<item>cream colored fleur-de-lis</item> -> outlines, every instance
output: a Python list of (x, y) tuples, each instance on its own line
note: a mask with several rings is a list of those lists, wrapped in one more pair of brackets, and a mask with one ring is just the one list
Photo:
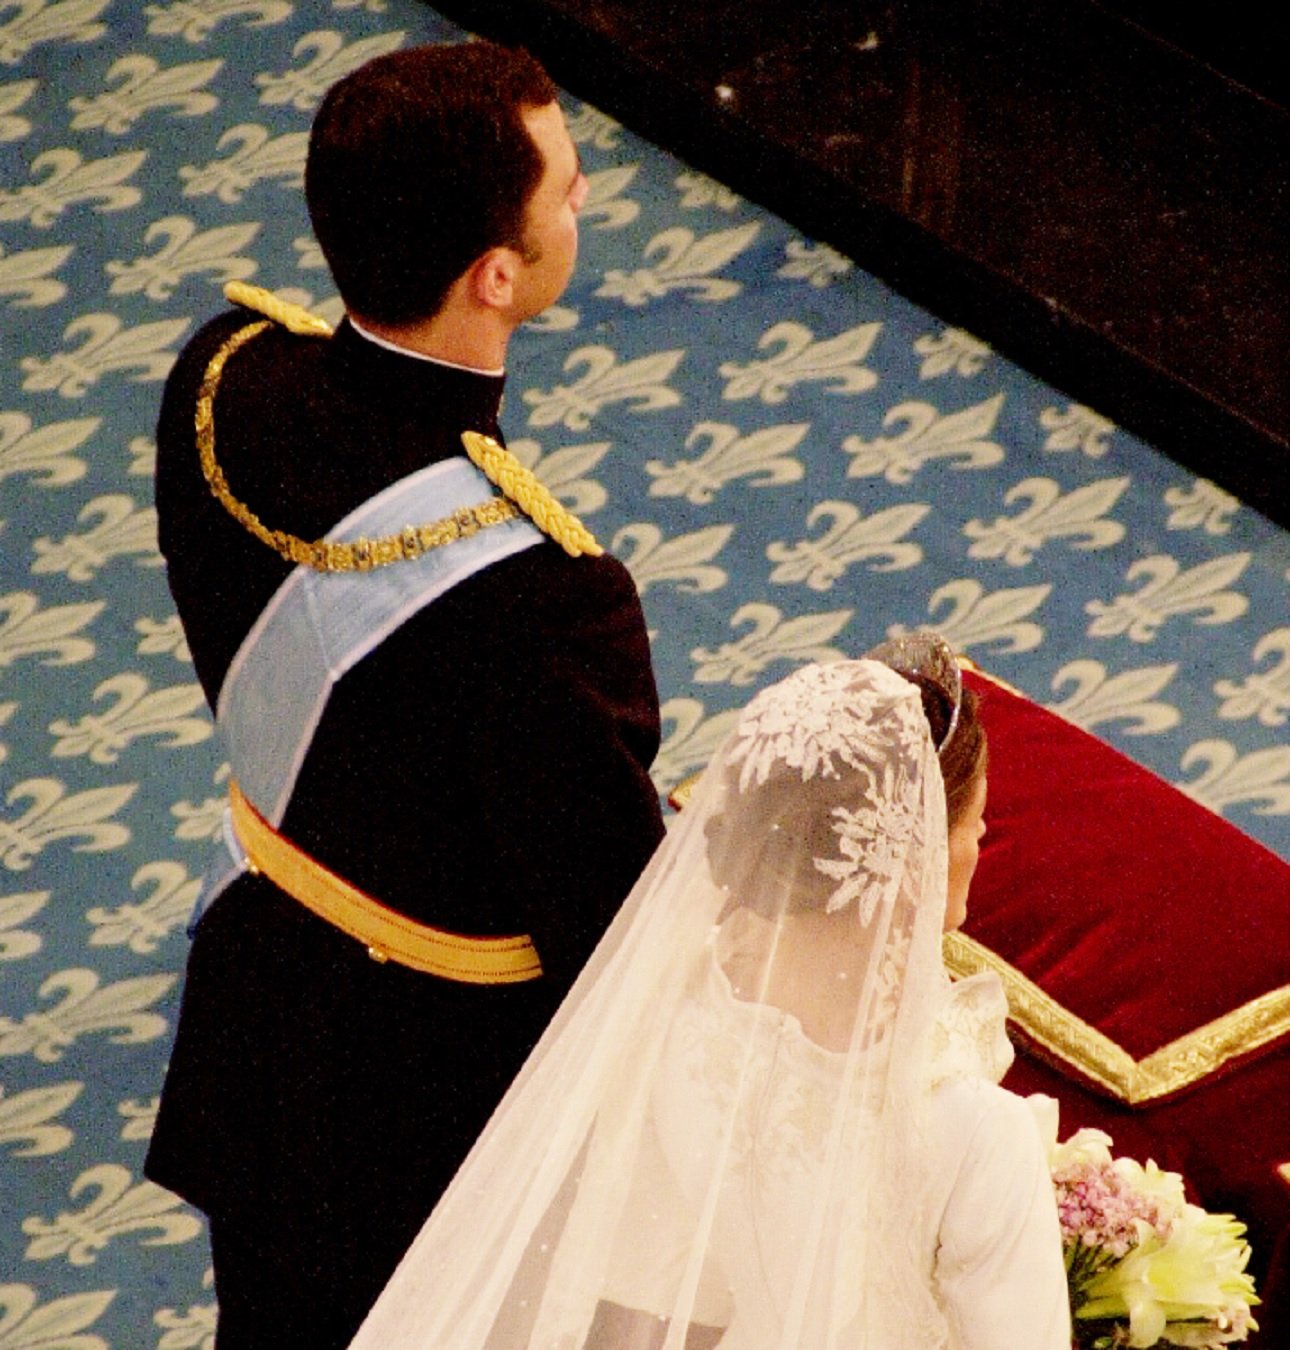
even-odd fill
[(297, 268), (301, 270), (323, 269), (327, 266), (325, 258), (320, 245), (312, 236), (300, 236), (292, 241), (292, 246), (297, 255)]
[(1254, 647), (1252, 655), (1256, 664), (1268, 657), (1279, 654), (1280, 659), (1272, 661), (1267, 671), (1251, 673), (1244, 681), (1220, 680), (1213, 685), (1214, 691), (1223, 701), (1218, 710), (1218, 717), (1229, 720), (1256, 718), (1263, 726), (1274, 727), (1285, 726), (1290, 714), (1290, 626), (1267, 632)]
[(195, 222), (183, 216), (170, 216), (153, 222), (144, 234), (145, 245), (165, 240), (158, 253), (128, 261), (113, 260), (106, 263), (105, 271), (114, 279), (108, 289), (111, 294), (141, 293), (154, 300), (168, 299), (185, 276), (208, 272), (214, 281), (246, 280), (258, 270), (258, 262), (237, 250), (248, 248), (261, 228), (256, 222), (218, 227), (200, 232)]
[(21, 474), (31, 475), (34, 482), (48, 487), (63, 486), (79, 480), (86, 472), (86, 462), (70, 452), (81, 446), (100, 426), (102, 419), (97, 417), (56, 422), (34, 429), (30, 418), (19, 412), (2, 412), (0, 416), (0, 479)]
[(709, 447), (695, 460), (682, 460), (667, 464), (659, 460), (646, 461), (645, 470), (654, 480), (650, 487), (650, 495), (656, 497), (682, 497), (694, 504), (708, 504), (721, 486), (740, 478), (748, 478), (753, 487), (769, 487), (799, 481), (805, 472), (802, 462), (791, 454), (809, 430), (809, 423), (785, 424), (761, 428), (745, 436), (733, 425), (705, 422), (696, 425), (686, 440), (686, 448), (691, 449), (706, 440)]
[(1108, 452), (1109, 446), (1106, 438), (1116, 430), (1115, 424), (1091, 409), (1076, 403), (1070, 403), (1064, 411), (1054, 406), (1042, 410), (1039, 419), (1040, 426), (1050, 433), (1042, 447), (1048, 451), (1080, 451), (1089, 458), (1101, 458)]
[(584, 476), (594, 470), (610, 449), (610, 441), (568, 446), (543, 454), (539, 442), (528, 438), (508, 442), (507, 447), (524, 466), (530, 469), (561, 503), (577, 515), (584, 516), (602, 508), (609, 495), (599, 482)]
[(826, 244), (816, 244), (803, 240), (790, 240), (785, 247), (785, 254), (788, 260), (777, 271), (777, 276), (791, 280), (804, 280), (817, 289), (823, 289), (829, 286), (832, 282), (852, 269), (853, 265), (850, 260)]
[(213, 1347), (217, 1323), (217, 1304), (212, 1302), (203, 1304), (193, 1304), (184, 1312), (171, 1308), (160, 1308), (154, 1316), (154, 1322), (163, 1332), (155, 1350), (208, 1350)]
[(694, 680), (699, 683), (726, 682), (741, 686), (749, 684), (768, 666), (777, 661), (831, 661), (842, 659), (845, 653), (827, 644), (849, 623), (853, 611), (848, 609), (786, 618), (777, 607), (759, 602), (741, 606), (730, 618), (730, 628), (737, 629), (746, 627), (749, 631), (736, 641), (722, 644), (715, 649), (697, 648), (690, 653), (696, 664)]
[(964, 330), (950, 327), (938, 333), (921, 335), (914, 343), (914, 351), (923, 358), (919, 373), (920, 380), (938, 378), (951, 373), (970, 378), (980, 373), (986, 360), (992, 354), (989, 346)]
[[(96, 40), (107, 31), (107, 25), (96, 21), (109, 4), (111, 0), (23, 0), (17, 5), (18, 13), (0, 26), (0, 64), (16, 65), (37, 45), (48, 42), (86, 43)], [(4, 9), (14, 8), (13, 4), (5, 4)]]
[(1240, 509), (1240, 501), (1207, 479), (1196, 478), (1189, 489), (1176, 487), (1166, 490), (1163, 496), (1164, 503), (1173, 509), (1167, 520), (1167, 528), (1171, 530), (1185, 530), (1202, 528), (1207, 535), (1216, 536), (1230, 533), (1231, 519)]
[(154, 1097), (146, 1101), (128, 1099), (119, 1103), (117, 1109), (125, 1122), (120, 1133), (123, 1141), (148, 1141), (153, 1133), (160, 1102), (160, 1097)]
[[(1053, 589), (1047, 584), (988, 592), (977, 580), (963, 578), (946, 584), (934, 591), (928, 602), (929, 626), (942, 634), (955, 650), (966, 651), (971, 648), (991, 647), (1003, 654), (1029, 651), (1040, 645), (1044, 636), (1044, 628), (1031, 620)], [(897, 623), (886, 630), (889, 637), (905, 635), (911, 630)]]
[(16, 297), (11, 301), (16, 307), (27, 308), (48, 306), (61, 300), (67, 293), (67, 285), (53, 275), (74, 252), (71, 245), (27, 250), (6, 256), (4, 248), (0, 244), (0, 297)]
[(617, 149), (622, 131), (621, 124), (591, 105), (583, 103), (579, 108), (568, 115), (566, 121), (570, 136), (575, 144), (587, 144), (602, 150)]
[(153, 36), (182, 36), (192, 44), (203, 42), (219, 23), (232, 18), (244, 16), (248, 18), (248, 27), (259, 28), (277, 23), (290, 16), (293, 11), (291, 0), (171, 0), (165, 4), (151, 4), (144, 7), (149, 18), (148, 33)]
[(36, 228), (48, 228), (71, 206), (84, 202), (94, 202), (96, 212), (103, 213), (124, 210), (137, 204), (142, 198), (141, 190), (127, 183), (147, 158), (147, 151), (131, 151), (93, 161), (85, 161), (80, 153), (70, 148), (57, 148), (39, 155), (31, 163), (31, 174), (45, 174), (44, 178), (14, 190), (0, 189), (0, 221), (27, 221)]
[(100, 683), (94, 691), (93, 701), (112, 700), (104, 712), (85, 715), (76, 722), (59, 718), (49, 724), (50, 734), (57, 738), (50, 755), (55, 759), (85, 755), (95, 764), (115, 764), (125, 748), (140, 738), (155, 737), (161, 746), (174, 747), (198, 744), (213, 735), (213, 723), (205, 711), (206, 705), (201, 686), (195, 683), (174, 686), (153, 691), (146, 677), (127, 671)]
[(94, 929), (89, 939), (90, 946), (126, 946), (138, 955), (151, 954), (174, 932), (182, 928), (191, 914), (201, 887), (201, 878), (191, 879), (182, 863), (159, 861), (142, 866), (132, 878), (131, 889), (137, 892), (151, 886), (151, 894), (140, 903), (128, 903), (116, 908), (94, 907), (86, 911), (86, 920)]
[(893, 406), (883, 418), (883, 428), (892, 428), (903, 422), (905, 427), (894, 435), (867, 441), (855, 435), (843, 440), (842, 449), (852, 458), (847, 470), (848, 477), (882, 476), (892, 484), (906, 485), (925, 464), (942, 458), (958, 469), (984, 469), (1000, 463), (1004, 457), (1003, 449), (990, 438), (1004, 401), (1002, 391), (982, 402), (943, 416), (932, 404), (913, 400)]
[(566, 374), (581, 369), (583, 373), (569, 385), (557, 385), (551, 391), (525, 390), (522, 399), (534, 409), (529, 415), (529, 424), (536, 427), (550, 426), (562, 422), (569, 430), (584, 431), (589, 427), (591, 419), (606, 405), (623, 402), (636, 411), (652, 411), (674, 406), (681, 402), (681, 395), (667, 384), (685, 354), (683, 350), (659, 351), (622, 363), (611, 349), (599, 345), (577, 348), (565, 361), (562, 368)]
[(129, 1168), (107, 1162), (90, 1168), (78, 1176), (69, 1193), (69, 1200), (76, 1201), (92, 1190), (98, 1193), (77, 1211), (65, 1211), (49, 1221), (33, 1216), (23, 1220), (22, 1231), (31, 1238), (24, 1255), (27, 1260), (47, 1260), (62, 1255), (73, 1266), (91, 1265), (112, 1240), (130, 1233), (147, 1232), (153, 1235), (142, 1240), (149, 1247), (187, 1242), (199, 1235), (202, 1229), (201, 1219), (184, 1208), (182, 1198), (150, 1181), (135, 1182)]
[(1053, 692), (1068, 688), (1072, 691), (1061, 701), (1047, 704), (1047, 708), (1086, 730), (1114, 722), (1124, 722), (1123, 731), (1131, 735), (1157, 733), (1178, 725), (1182, 717), (1176, 706), (1155, 700), (1171, 681), (1178, 670), (1177, 663), (1144, 667), (1111, 675), (1102, 662), (1085, 659), (1069, 662), (1058, 670), (1052, 681)]
[(110, 134), (119, 135), (128, 132), (148, 110), (167, 107), (173, 108), (177, 115), (190, 117), (207, 113), (218, 107), (219, 99), (204, 88), (224, 65), (219, 59), (187, 63), (163, 69), (155, 59), (143, 54), (132, 54), (117, 61), (107, 70), (106, 80), (120, 82), (118, 87), (91, 97), (73, 97), (68, 105), (75, 115), (70, 124), (73, 130), (101, 129)]
[[(225, 792), (205, 799), (199, 803), (184, 801), (177, 802), (171, 808), (171, 813), (179, 822), (174, 831), (175, 838), (188, 841), (218, 838), (222, 830), (227, 809), (227, 796)], [(230, 767), (226, 761), (215, 772), (213, 781), (218, 786), (225, 783), (230, 775)]]
[(729, 541), (734, 525), (714, 525), (666, 540), (658, 526), (643, 522), (623, 527), (613, 538), (612, 549), (631, 572), (639, 593), (643, 594), (653, 585), (671, 582), (680, 590), (692, 593), (703, 593), (717, 590), (726, 584), (728, 572), (710, 562)]
[(910, 503), (882, 510), (865, 517), (851, 502), (827, 501), (816, 504), (805, 521), (808, 530), (822, 521), (829, 522), (821, 535), (815, 539), (805, 538), (794, 542), (774, 541), (766, 548), (767, 559), (778, 564), (771, 572), (770, 581), (777, 584), (802, 583), (816, 592), (831, 589), (853, 563), (868, 560), (873, 571), (890, 571), (913, 567), (923, 560), (922, 546), (903, 539), (932, 509), (926, 504)]
[(608, 270), (595, 294), (602, 297), (620, 299), (629, 306), (637, 307), (674, 292), (685, 291), (698, 301), (720, 301), (732, 298), (742, 290), (742, 283), (713, 275), (751, 245), (760, 229), (760, 222), (753, 222), (701, 236), (684, 227), (672, 227), (656, 235), (644, 249), (644, 260), (653, 260), (653, 265), (627, 272), (617, 269)]
[(1016, 484), (1004, 497), (1005, 506), (1024, 500), (1030, 503), (1018, 516), (998, 516), (991, 525), (975, 518), (964, 525), (963, 534), (976, 541), (967, 549), (970, 558), (999, 559), (1015, 567), (1031, 563), (1035, 553), (1051, 539), (1071, 539), (1074, 547), (1085, 551), (1109, 547), (1124, 537), (1125, 528), (1120, 522), (1104, 518), (1114, 507), (1129, 485), (1129, 477), (1094, 481), (1064, 494), (1056, 480), (1034, 477)]
[(879, 322), (860, 324), (833, 337), (817, 341), (809, 327), (791, 320), (773, 324), (757, 342), (758, 351), (779, 347), (773, 355), (744, 364), (724, 362), (718, 370), (727, 383), (722, 397), (728, 402), (758, 397), (766, 404), (783, 403), (794, 386), (808, 382), (823, 383), (826, 392), (847, 395), (863, 392), (875, 386), (879, 377), (864, 365), (883, 325)]
[(1194, 743), (1183, 756), (1180, 767), (1184, 774), (1197, 766), (1204, 766), (1199, 778), (1175, 783), (1181, 790), (1219, 814), (1234, 806), (1251, 806), (1259, 815), (1290, 815), (1290, 746), (1277, 746), (1240, 754), (1236, 747), (1221, 738)]
[(127, 446), (130, 457), (129, 467), (127, 471), (130, 476), (155, 477), (156, 443), (148, 437), (133, 437)]
[(587, 195), (579, 214), (580, 221), (594, 224), (597, 229), (618, 229), (630, 223), (638, 217), (640, 210), (639, 202), (621, 196), (630, 186), (639, 171), (639, 165), (621, 165), (587, 174)]
[(131, 833), (127, 826), (110, 818), (123, 808), (135, 794), (138, 785), (131, 784), (105, 787), (69, 793), (63, 783), (55, 779), (35, 778), (19, 782), (8, 794), (6, 800), (9, 805), (23, 801), (32, 803), (26, 811), (15, 818), (0, 818), (0, 863), (12, 871), (25, 871), (36, 856), (52, 844), (67, 839), (81, 840), (74, 847), (75, 852), (101, 852), (116, 848), (129, 841)]
[(1087, 633), (1094, 637), (1128, 636), (1134, 642), (1152, 641), (1161, 625), (1174, 615), (1195, 614), (1195, 624), (1210, 626), (1232, 621), (1247, 612), (1249, 601), (1243, 594), (1225, 589), (1241, 576), (1251, 556), (1244, 552), (1211, 559), (1185, 571), (1177, 560), (1167, 555), (1156, 555), (1136, 561), (1125, 574), (1126, 581), (1143, 583), (1135, 593), (1123, 594), (1108, 602), (1092, 600), (1085, 605), (1085, 612), (1094, 616)]
[(308, 137), (306, 132), (291, 132), (274, 137), (266, 127), (256, 124), (240, 124), (225, 131), (215, 147), (221, 152), (236, 146), (225, 158), (217, 158), (202, 166), (186, 165), (179, 169), (179, 176), (184, 181), (183, 196), (190, 197), (213, 195), (222, 203), (232, 205), (240, 203), (246, 191), (261, 181), (277, 180), (285, 187), (302, 187)]
[(159, 621), (144, 617), (136, 621), (133, 629), (141, 635), (137, 650), (140, 655), (159, 655), (170, 654), (175, 660), (190, 664), (192, 659), (182, 624), (177, 615), (172, 614)]
[(118, 1289), (90, 1291), (54, 1298), (42, 1304), (36, 1289), (26, 1284), (10, 1283), (0, 1285), (0, 1350), (110, 1350), (109, 1342), (101, 1337), (86, 1333), (115, 1299)]
[(710, 207), (726, 212), (734, 210), (742, 200), (736, 193), (718, 181), (696, 171), (683, 171), (674, 180), (674, 185), (680, 194), (678, 205), (683, 209), (690, 210)]
[(17, 115), (17, 111), (25, 105), (38, 86), (36, 79), (27, 79), (0, 84), (0, 142), (20, 141), (30, 134), (33, 125), (28, 119)]
[(38, 557), (31, 569), (34, 574), (64, 574), (71, 580), (81, 582), (92, 580), (98, 571), (115, 557), (136, 556), (139, 566), (154, 567), (163, 565), (156, 534), (156, 512), (154, 507), (138, 507), (131, 497), (123, 494), (109, 494), (91, 500), (78, 515), (77, 520), (85, 525), (97, 521), (84, 533), (68, 535), (58, 543), (42, 536), (33, 542), (33, 550)]
[(319, 30), (300, 37), (292, 49), (294, 58), (312, 52), (312, 58), (303, 67), (278, 74), (263, 73), (255, 76), (255, 83), (260, 89), (260, 102), (266, 106), (288, 105), (300, 111), (312, 111), (330, 86), (371, 59), (398, 50), (407, 34), (400, 30), (376, 34), (347, 43), (343, 34), (333, 30)]
[[(0, 1147), (10, 1146), (14, 1157), (48, 1156), (66, 1149), (74, 1138), (73, 1130), (55, 1119), (79, 1097), (84, 1087), (83, 1082), (69, 1081), (7, 1095), (0, 1085)], [(4, 1336), (0, 1333), (0, 1347), (5, 1346)]]
[(707, 765), (739, 717), (740, 709), (725, 710), (706, 717), (704, 705), (697, 699), (680, 697), (667, 700), (661, 705), (660, 714), (664, 727), (671, 723), (671, 730), (665, 734), (651, 770), (651, 776), (660, 793), (666, 793), (677, 787), (692, 772)]
[(29, 1012), (20, 1022), (5, 1016), (0, 1019), (0, 1056), (30, 1055), (44, 1063), (56, 1063), (81, 1036), (109, 1031), (109, 1042), (119, 1045), (152, 1042), (166, 1033), (166, 1019), (149, 1008), (170, 991), (178, 976), (157, 974), (128, 978), (101, 987), (99, 973), (88, 969), (68, 969), (48, 977), (38, 989), (41, 999), (52, 999), (61, 994), (63, 999), (46, 1010)]
[(128, 327), (114, 314), (99, 313), (85, 315), (69, 324), (64, 333), (66, 339), (86, 338), (76, 350), (57, 353), (47, 358), (23, 357), (18, 364), (26, 374), (22, 387), (31, 392), (56, 391), (66, 398), (82, 396), (106, 374), (116, 371), (134, 371), (132, 379), (135, 383), (162, 380), (173, 365), (175, 354), (170, 348), (190, 326), (189, 319), (164, 320)]
[(23, 929), (19, 926), (35, 916), (44, 908), (50, 897), (50, 891), (36, 891), (9, 895), (0, 897), (0, 961), (14, 961), (24, 959), (40, 950), (43, 944), (42, 935), (38, 932)]
[(42, 658), (41, 665), (63, 666), (90, 660), (96, 651), (94, 641), (80, 634), (105, 608), (105, 601), (53, 606), (42, 610), (38, 596), (27, 592), (12, 592), (0, 597), (0, 670), (26, 658)]

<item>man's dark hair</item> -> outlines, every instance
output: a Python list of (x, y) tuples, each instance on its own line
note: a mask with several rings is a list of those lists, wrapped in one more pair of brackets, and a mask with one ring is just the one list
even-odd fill
[(501, 245), (522, 249), (526, 205), (545, 168), (521, 116), (525, 109), (547, 106), (557, 98), (556, 87), (529, 53), (481, 41), (447, 46), (424, 46), (377, 57), (338, 82), (327, 94), (312, 126), (305, 173), (305, 191), (313, 228), (346, 306), (360, 316), (390, 324), (429, 318), (439, 310), (452, 283), (487, 250)]

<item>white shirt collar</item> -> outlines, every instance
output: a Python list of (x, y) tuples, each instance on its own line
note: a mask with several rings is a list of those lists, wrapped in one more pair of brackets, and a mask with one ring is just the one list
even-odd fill
[(485, 369), (464, 365), (428, 355), (422, 352), (397, 344), (379, 336), (364, 328), (361, 323), (351, 314), (347, 316), (352, 328), (366, 340), (378, 346), (390, 351), (451, 369), (484, 376), (499, 377), (505, 375), (505, 368)]

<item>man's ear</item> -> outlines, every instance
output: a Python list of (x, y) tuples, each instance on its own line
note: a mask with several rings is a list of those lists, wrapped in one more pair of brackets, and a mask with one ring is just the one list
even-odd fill
[(510, 248), (499, 246), (486, 251), (470, 268), (467, 275), (473, 298), (480, 304), (489, 308), (509, 308), (514, 301), (514, 289), (520, 263), (519, 255)]

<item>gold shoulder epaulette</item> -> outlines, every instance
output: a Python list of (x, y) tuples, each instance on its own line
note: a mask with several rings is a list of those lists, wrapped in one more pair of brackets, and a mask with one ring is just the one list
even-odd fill
[(331, 337), (333, 330), (326, 321), (300, 306), (281, 299), (270, 290), (233, 280), (224, 286), (223, 293), (228, 301), (263, 315), (287, 328), (292, 333), (304, 336)]

